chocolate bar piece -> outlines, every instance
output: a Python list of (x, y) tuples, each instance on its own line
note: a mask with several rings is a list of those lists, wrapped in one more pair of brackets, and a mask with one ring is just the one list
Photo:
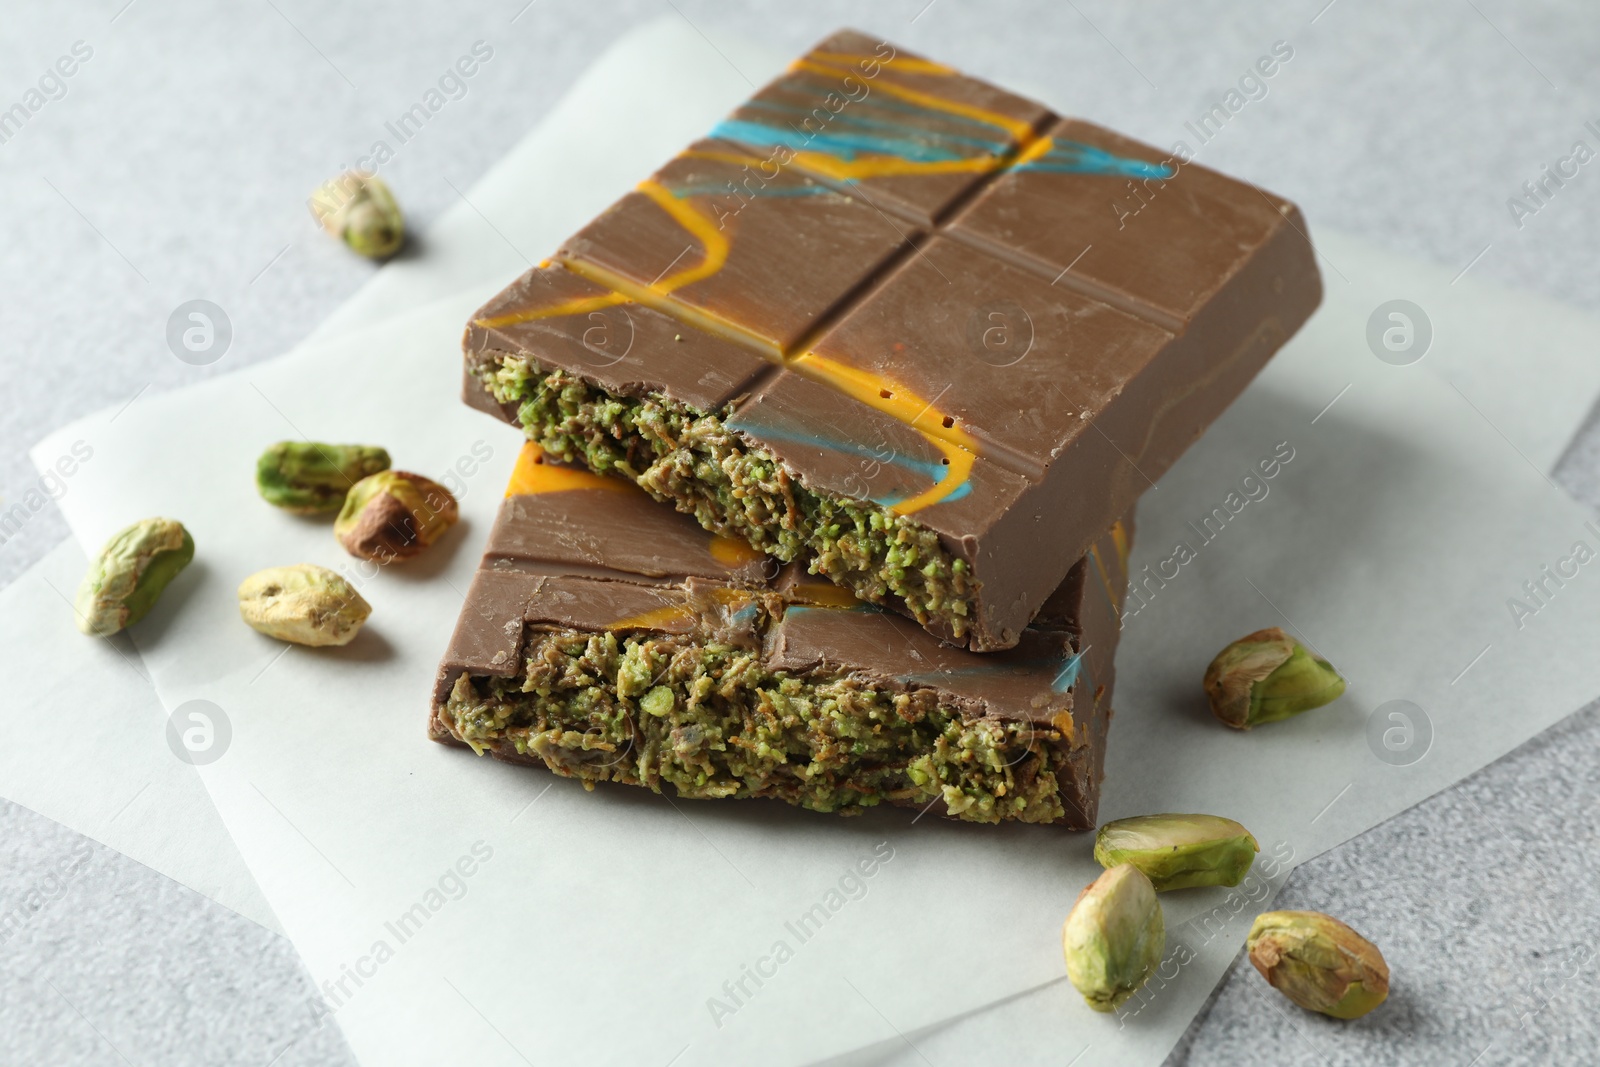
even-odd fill
[(1320, 277), (1296, 207), (1277, 197), (848, 31), (813, 51), (478, 312), (465, 335), (468, 402), (506, 417), (563, 460), (626, 476), (719, 533), (740, 538), (783, 561), (798, 560), (864, 599), (896, 607), (943, 639), (981, 652), (1011, 647), (1075, 562), (1227, 405), (1320, 302)]
[(982, 656), (940, 642), (910, 621), (755, 551), (742, 541), (709, 533), (619, 478), (544, 462), (538, 445), (525, 445), (437, 680), (430, 721), (431, 738), (583, 780), (639, 785), (689, 798), (770, 797), (815, 810), (850, 814), (886, 801), (985, 824), (1006, 820), (1094, 827), (1132, 525), (1119, 521), (1070, 571), (1012, 650)]

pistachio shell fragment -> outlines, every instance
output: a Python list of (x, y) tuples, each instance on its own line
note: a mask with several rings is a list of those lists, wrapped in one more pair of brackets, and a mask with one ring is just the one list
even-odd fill
[(1069, 979), (1092, 1009), (1110, 1013), (1134, 993), (1161, 962), (1165, 945), (1164, 918), (1152, 883), (1136, 866), (1124, 863), (1111, 868), (1083, 890), (1063, 926), (1063, 948)]
[(259, 493), (270, 504), (295, 513), (308, 514), (339, 511), (350, 489), (363, 478), (389, 468), (390, 458), (386, 450), (376, 446), (338, 445), (305, 441), (282, 441), (266, 449), (258, 459), (256, 478)]
[(1203, 683), (1213, 714), (1227, 726), (1242, 729), (1288, 718), (1334, 701), (1345, 691), (1345, 682), (1327, 661), (1318, 657), (1277, 627), (1257, 631), (1230, 644), (1216, 656), (1207, 669)]
[(404, 471), (386, 470), (362, 479), (348, 493), (334, 527), (336, 537), (351, 555), (384, 563), (408, 560), (418, 555), (459, 519), (458, 502), (446, 488), (423, 476)]
[(1132, 863), (1150, 879), (1157, 892), (1204, 886), (1236, 886), (1250, 869), (1259, 846), (1254, 836), (1235, 820), (1203, 814), (1159, 814), (1115, 820), (1101, 827), (1096, 836), (1094, 859), (1107, 869), (1122, 863)]
[(178, 521), (160, 517), (140, 520), (114, 535), (93, 561), (78, 590), (75, 605), (76, 627), (90, 636), (108, 636), (140, 621), (153, 607), (164, 589), (194, 558), (194, 543), (188, 531)]
[(1248, 957), (1257, 970), (1274, 987), (1299, 1006), (1340, 1019), (1354, 1019), (1370, 1012), (1388, 997), (1389, 969), (1378, 948), (1345, 924), (1325, 914), (1312, 911), (1274, 911), (1257, 916), (1247, 940)]
[(308, 563), (264, 569), (246, 579), (238, 588), (239, 607), (242, 619), (255, 630), (278, 640), (309, 646), (343, 646), (354, 638), (371, 612), (371, 607), (340, 574)]
[(351, 170), (323, 184), (312, 195), (309, 202), (313, 215), (327, 232), (343, 241), (357, 253), (372, 259), (384, 259), (396, 253), (405, 241), (404, 218), (392, 193), (386, 183), (370, 173)]

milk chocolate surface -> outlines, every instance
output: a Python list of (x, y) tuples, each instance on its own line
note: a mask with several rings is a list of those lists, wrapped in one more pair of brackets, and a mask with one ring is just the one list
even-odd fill
[[(1013, 647), (1077, 561), (1228, 405), (1320, 303), (1321, 283), (1299, 211), (1282, 198), (1004, 91), (876, 39), (846, 30), (821, 44), (478, 312), (465, 333), (468, 401), (518, 423), (563, 459), (627, 475), (714, 530), (807, 565), (857, 595), (905, 612), (942, 640), (983, 652)], [(524, 360), (531, 384), (489, 383), (508, 358)], [(779, 472), (755, 487), (770, 460)]]
[[(800, 564), (783, 565), (658, 504), (626, 481), (553, 464), (531, 443), (524, 448), (437, 679), (429, 730), (434, 739), (591, 780), (675, 788), (679, 795), (769, 796), (825, 810), (849, 810), (882, 802), (922, 807), (982, 822), (1017, 819), (1085, 828), (1094, 826), (1132, 521), (1118, 521), (1071, 570), (1011, 651), (982, 655), (944, 644), (906, 619), (808, 575)], [(570, 663), (529, 695), (530, 660), (548, 661), (552, 640), (574, 650), (591, 641), (674, 650), (678, 656), (739, 658), (747, 664), (698, 689), (719, 693), (698, 710), (679, 701), (664, 718), (647, 709), (665, 668), (629, 695), (625, 678), (575, 672)], [(772, 731), (772, 693), (837, 693), (843, 686), (852, 698), (830, 711), (818, 696), (787, 731)], [(688, 789), (672, 776), (686, 736), (701, 741), (713, 731), (718, 739), (704, 759), (711, 772)], [(786, 759), (752, 768), (730, 759), (763, 730), (762, 741), (787, 744)], [(951, 740), (1006, 736), (990, 766)], [(895, 708), (880, 721), (861, 714), (861, 706)], [(853, 739), (849, 753), (834, 751), (839, 729)], [(939, 768), (931, 783), (907, 768)], [(1029, 796), (1032, 809), (1011, 807), (1018, 795)], [(826, 773), (828, 792), (813, 786)]]

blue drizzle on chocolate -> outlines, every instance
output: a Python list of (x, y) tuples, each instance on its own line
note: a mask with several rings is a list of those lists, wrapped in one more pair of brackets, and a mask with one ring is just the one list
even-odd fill
[[(892, 466), (936, 485), (949, 474), (949, 468), (942, 463), (901, 455), (897, 450), (889, 449), (887, 456), (860, 442), (822, 436), (805, 430), (749, 418), (749, 412), (741, 412), (725, 422), (729, 429), (748, 433), (756, 439), (781, 441), (820, 448), (840, 454), (852, 456), (874, 464)], [(907, 492), (859, 494), (882, 507), (892, 507), (908, 497)], [(943, 498), (948, 501), (959, 500), (971, 492), (971, 482), (964, 482)]]
[(1116, 176), (1165, 180), (1174, 177), (1173, 169), (1164, 164), (1151, 163), (1115, 155), (1092, 145), (1068, 141), (1052, 142), (1052, 147), (1043, 156), (1015, 164), (1012, 169), (1019, 172), (1030, 171)]
[(906, 681), (933, 687), (948, 683), (951, 678), (979, 678), (1008, 674), (1030, 675), (1041, 667), (1047, 667), (1058, 661), (1060, 667), (1051, 682), (1052, 692), (1067, 693), (1078, 681), (1081, 673), (1086, 687), (1092, 683), (1087, 666), (1083, 661), (1083, 653), (1075, 653), (1059, 661), (1032, 659), (1022, 660), (1010, 659), (990, 665), (967, 667), (941, 671), (911, 673), (904, 676)]
[[(931, 135), (924, 129), (837, 115), (834, 120), (856, 127), (860, 132), (814, 132), (744, 119), (723, 120), (711, 132), (710, 136), (762, 148), (784, 147), (796, 152), (817, 152), (852, 162), (862, 156), (887, 156), (921, 163), (939, 163), (971, 158), (974, 154), (1001, 155), (1008, 147), (1007, 142), (951, 135)], [(956, 151), (956, 145), (970, 150)], [(796, 107), (795, 114), (806, 115)]]

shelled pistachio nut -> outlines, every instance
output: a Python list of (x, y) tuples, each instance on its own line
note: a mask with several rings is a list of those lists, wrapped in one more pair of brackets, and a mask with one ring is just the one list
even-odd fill
[(1329, 662), (1315, 655), (1277, 627), (1254, 632), (1228, 645), (1210, 664), (1202, 681), (1214, 716), (1228, 726), (1241, 729), (1288, 718), (1335, 701), (1345, 691), (1345, 683)]
[(1094, 858), (1107, 869), (1122, 863), (1131, 863), (1148, 876), (1157, 892), (1204, 886), (1236, 886), (1248, 872), (1259, 849), (1256, 839), (1237, 821), (1205, 814), (1157, 814), (1116, 820), (1101, 827), (1096, 836)]
[(114, 535), (92, 562), (78, 590), (75, 605), (77, 629), (90, 636), (105, 636), (119, 632), (146, 616), (167, 586), (194, 559), (194, 541), (182, 524), (169, 518), (142, 519)]
[(1165, 947), (1164, 918), (1151, 881), (1132, 863), (1113, 866), (1082, 891), (1063, 927), (1063, 948), (1069, 979), (1093, 1010), (1111, 1012), (1136, 991), (1160, 963)]
[(308, 563), (266, 569), (247, 578), (238, 588), (239, 607), (242, 619), (255, 630), (278, 640), (309, 646), (343, 646), (354, 638), (371, 612), (371, 607), (340, 574)]
[(310, 204), (313, 215), (330, 234), (341, 239), (357, 253), (372, 259), (387, 258), (399, 250), (405, 239), (404, 218), (392, 193), (386, 183), (368, 172), (350, 171), (326, 182), (311, 195)]
[(1390, 972), (1382, 954), (1374, 945), (1345, 924), (1323, 913), (1308, 911), (1276, 911), (1261, 914), (1255, 919), (1246, 944), (1251, 963), (1273, 987), (1299, 1006), (1337, 1018), (1352, 1019), (1365, 1015), (1387, 999)]
[(404, 471), (386, 470), (362, 479), (349, 492), (333, 529), (337, 538), (351, 555), (384, 563), (408, 560), (421, 553), (459, 519), (458, 502), (446, 488), (423, 476)]
[(308, 514), (339, 511), (350, 489), (363, 478), (389, 468), (389, 453), (381, 447), (357, 445), (337, 445), (305, 441), (282, 441), (263, 451), (257, 462), (256, 482), (259, 493), (270, 504), (295, 513)]

